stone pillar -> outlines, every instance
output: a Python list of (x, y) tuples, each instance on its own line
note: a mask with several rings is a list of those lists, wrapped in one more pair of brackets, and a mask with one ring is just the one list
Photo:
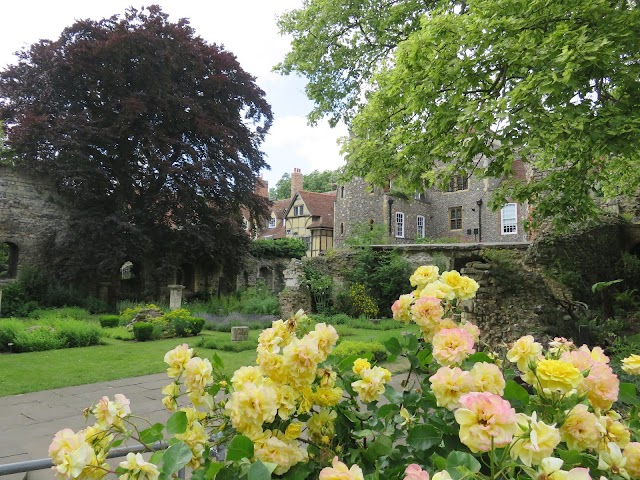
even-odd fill
[(170, 293), (170, 298), (169, 307), (171, 311), (176, 310), (181, 308), (182, 296), (182, 292), (186, 287), (182, 285), (173, 284), (168, 286)]
[(301, 309), (307, 312), (311, 312), (311, 295), (309, 289), (303, 280), (304, 276), (303, 264), (301, 260), (297, 259), (292, 259), (287, 269), (284, 270), (285, 288), (279, 295), (279, 301), (282, 318), (286, 318)]

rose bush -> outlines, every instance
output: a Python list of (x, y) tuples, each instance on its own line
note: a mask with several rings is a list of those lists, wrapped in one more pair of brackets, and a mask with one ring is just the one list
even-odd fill
[[(479, 284), (455, 271), (440, 273), (435, 266), (423, 266), (409, 278), (414, 291), (399, 298), (392, 307), (395, 320), (418, 325), (420, 336), (409, 333), (385, 342), (391, 360), (403, 355), (409, 362), (409, 371), (390, 385), (391, 373), (367, 358), (351, 357), (335, 361), (330, 355), (339, 338), (333, 326), (313, 322), (301, 311), (288, 319), (276, 321), (260, 334), (256, 365), (240, 368), (228, 379), (219, 358), (203, 359), (184, 343), (164, 355), (170, 383), (162, 389), (164, 405), (173, 412), (165, 426), (159, 423), (140, 431), (132, 421), (129, 400), (118, 394), (113, 401), (105, 397), (87, 412), (97, 423), (77, 433), (67, 429), (58, 432), (49, 450), (57, 477), (98, 479), (112, 472), (124, 479), (168, 479), (186, 466), (195, 480), (266, 479), (276, 476), (292, 480), (308, 478), (327, 480), (399, 479), (414, 480), (510, 479), (565, 480), (640, 478), (640, 444), (637, 437), (638, 405), (634, 384), (620, 384), (602, 348), (576, 347), (570, 340), (557, 338), (545, 347), (529, 335), (521, 337), (501, 354), (480, 347), (478, 326), (459, 320), (459, 302), (474, 297)], [(166, 450), (154, 453), (148, 461), (132, 453), (116, 469), (106, 461), (109, 450), (131, 438), (147, 446), (162, 440), (168, 442)], [(640, 357), (634, 355), (623, 361), (623, 369), (630, 374), (640, 374)], [(215, 454), (218, 446), (226, 446), (226, 458), (218, 460)]]

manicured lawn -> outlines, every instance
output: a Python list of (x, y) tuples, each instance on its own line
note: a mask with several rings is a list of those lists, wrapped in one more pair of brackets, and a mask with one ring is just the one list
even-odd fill
[[(105, 339), (106, 345), (39, 352), (0, 355), (0, 396), (44, 390), (68, 386), (85, 384), (163, 372), (167, 367), (163, 360), (164, 354), (169, 350), (182, 343), (188, 343), (194, 346), (199, 341), (198, 337), (181, 338), (146, 342), (127, 342), (111, 339)], [(255, 362), (255, 351), (249, 351), (234, 353), (215, 351), (224, 361), (226, 371), (231, 372), (242, 366)], [(197, 348), (201, 356), (210, 357), (215, 350)], [(228, 339), (230, 334), (220, 333), (220, 338)]]
[[(105, 338), (106, 345), (40, 352), (0, 355), (0, 396), (4, 396), (50, 389), (105, 381), (163, 372), (166, 368), (163, 358), (167, 351), (182, 343), (188, 343), (196, 349), (202, 357), (208, 358), (215, 352), (224, 360), (226, 372), (231, 373), (241, 366), (254, 364), (256, 355), (255, 350), (249, 350), (236, 353), (194, 347), (199, 341), (200, 337), (191, 337), (145, 342), (128, 342)], [(363, 341), (383, 341), (394, 336), (399, 336), (406, 327), (401, 330), (382, 331), (378, 330), (350, 329), (351, 334), (344, 339)], [(202, 334), (226, 342), (231, 338), (228, 332), (211, 332), (207, 331)], [(258, 331), (250, 331), (250, 338), (257, 338)]]

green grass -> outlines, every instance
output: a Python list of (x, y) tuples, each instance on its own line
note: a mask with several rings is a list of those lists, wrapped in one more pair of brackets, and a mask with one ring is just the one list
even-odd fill
[[(178, 338), (146, 342), (123, 341), (109, 338), (102, 338), (106, 345), (39, 352), (0, 355), (0, 396), (4, 396), (70, 386), (86, 384), (163, 372), (166, 368), (163, 359), (165, 353), (182, 343), (187, 343), (196, 349), (202, 357), (208, 358), (215, 352), (224, 360), (226, 373), (231, 373), (241, 366), (249, 365), (255, 362), (255, 351), (230, 352), (199, 347), (195, 346), (204, 338), (210, 346), (214, 339), (219, 339), (221, 345), (229, 344), (230, 334), (225, 332), (204, 332), (198, 337)], [(401, 335), (401, 330), (367, 330), (350, 327), (348, 339), (356, 341), (372, 341), (383, 342), (391, 337)], [(254, 342), (260, 332), (252, 331), (249, 338)], [(417, 331), (417, 326), (403, 328), (403, 330)]]

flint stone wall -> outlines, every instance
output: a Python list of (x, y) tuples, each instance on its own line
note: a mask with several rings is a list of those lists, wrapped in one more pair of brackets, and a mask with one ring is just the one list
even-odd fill
[(31, 265), (42, 268), (47, 262), (47, 246), (54, 244), (62, 239), (68, 230), (69, 215), (64, 202), (57, 192), (55, 185), (51, 179), (15, 169), (5, 166), (0, 166), (0, 243), (6, 242), (17, 246), (18, 254), (18, 274), (24, 265)]

